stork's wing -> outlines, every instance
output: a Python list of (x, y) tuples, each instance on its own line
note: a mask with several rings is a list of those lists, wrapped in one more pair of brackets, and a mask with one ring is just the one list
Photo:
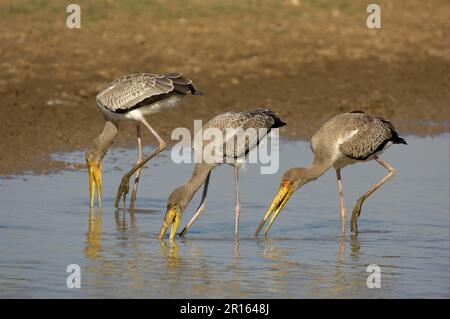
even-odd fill
[[(245, 155), (258, 144), (271, 129), (271, 128), (278, 127), (285, 125), (276, 115), (273, 111), (265, 109), (259, 109), (248, 112), (239, 112), (233, 111), (220, 114), (209, 121), (203, 128), (204, 131), (209, 128), (215, 128), (220, 130), (223, 135), (223, 148), (224, 156), (236, 158)], [(236, 138), (236, 133), (237, 135), (239, 130), (244, 133), (243, 137), (238, 135), (241, 139)], [(227, 137), (231, 140), (226, 144)], [(227, 136), (227, 129), (229, 133)]]
[(171, 73), (164, 75), (158, 75), (145, 73), (133, 74), (124, 76), (108, 84), (97, 96), (97, 102), (111, 111), (116, 112), (127, 111), (145, 100), (152, 102), (156, 101), (158, 96), (164, 97), (166, 94), (173, 93), (183, 94), (194, 93), (194, 89), (192, 85), (192, 81), (184, 76), (180, 73)]
[(358, 131), (353, 135), (340, 145), (340, 151), (347, 156), (353, 159), (360, 160), (365, 160), (375, 153), (382, 150), (387, 143), (396, 135), (393, 125), (388, 121), (381, 118), (366, 116), (358, 116), (353, 119), (351, 127), (348, 128)]

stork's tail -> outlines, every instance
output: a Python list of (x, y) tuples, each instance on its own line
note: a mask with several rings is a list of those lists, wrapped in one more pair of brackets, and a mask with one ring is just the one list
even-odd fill
[(399, 137), (398, 137), (392, 142), (395, 144), (403, 144), (407, 145), (407, 143), (403, 138)]
[(198, 90), (191, 84), (190, 83), (189, 87), (191, 94), (194, 95), (202, 96), (203, 94), (202, 92)]
[(269, 109), (258, 109), (251, 112), (253, 113), (257, 113), (264, 114), (271, 117), (274, 121), (273, 126), (272, 124), (271, 128), (278, 128), (287, 125), (287, 123), (283, 122), (279, 117), (276, 112), (273, 111)]

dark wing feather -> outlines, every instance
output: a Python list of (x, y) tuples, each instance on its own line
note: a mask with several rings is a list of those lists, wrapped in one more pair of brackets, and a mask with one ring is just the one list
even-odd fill
[(389, 141), (395, 142), (395, 136), (398, 136), (394, 128), (390, 122), (380, 118), (373, 117), (366, 115), (360, 115), (352, 119), (351, 124), (357, 131), (353, 136), (340, 145), (340, 151), (350, 158), (358, 160), (366, 160), (372, 155), (382, 150)]
[(166, 77), (170, 78), (174, 84), (184, 85), (188, 85), (192, 83), (192, 80), (191, 80), (183, 75), (182, 73), (168, 73), (170, 74), (166, 74)]
[(171, 73), (164, 75), (167, 77), (171, 79), (174, 85), (176, 93), (185, 94), (202, 95), (202, 93), (195, 88), (192, 82), (192, 80), (186, 77), (181, 73)]

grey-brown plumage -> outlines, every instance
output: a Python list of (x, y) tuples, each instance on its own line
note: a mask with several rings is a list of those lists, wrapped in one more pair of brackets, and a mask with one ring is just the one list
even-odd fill
[[(218, 129), (223, 133), (223, 154), (225, 158), (238, 158), (247, 155), (249, 151), (255, 147), (264, 137), (264, 136), (270, 132), (272, 128), (278, 128), (286, 125), (277, 115), (276, 113), (269, 109), (258, 109), (251, 111), (231, 111), (220, 114), (208, 121), (203, 127), (203, 131), (213, 128)], [(227, 149), (226, 138), (227, 129), (230, 133), (230, 137), (238, 133), (237, 129), (246, 132), (245, 141), (235, 138), (233, 142), (228, 144), (232, 146)], [(215, 143), (215, 141), (203, 141), (203, 147), (206, 147), (210, 143)]]
[[(258, 109), (253, 111), (243, 112), (232, 111), (220, 114), (209, 121), (202, 127), (203, 134), (202, 139), (202, 152), (205, 148), (212, 149), (220, 149), (221, 154), (213, 154), (213, 160), (196, 164), (192, 175), (188, 181), (183, 185), (175, 189), (169, 196), (167, 204), (167, 209), (159, 237), (162, 240), (169, 225), (173, 225), (170, 234), (170, 238), (174, 237), (181, 219), (182, 214), (194, 195), (200, 187), (204, 184), (203, 192), (201, 202), (194, 215), (180, 234), (182, 237), (190, 227), (205, 209), (205, 203), (211, 172), (216, 167), (221, 164), (227, 163), (234, 167), (234, 171), (236, 194), (235, 221), (235, 239), (238, 235), (238, 229), (240, 210), (239, 187), (239, 177), (238, 172), (239, 168), (243, 162), (238, 161), (238, 158), (246, 156), (250, 150), (257, 146), (258, 144), (271, 129), (281, 127), (287, 125), (272, 110), (266, 109)], [(211, 142), (208, 137), (203, 140), (208, 129), (214, 130), (224, 137), (221, 141), (214, 139)], [(234, 139), (233, 134), (238, 134), (240, 128), (247, 138)], [(233, 138), (232, 143), (227, 144), (227, 130), (229, 135)], [(193, 145), (194, 150), (198, 151), (197, 145)]]
[(360, 111), (353, 111), (355, 112), (346, 113), (335, 116), (325, 123), (311, 139), (311, 146), (315, 155), (318, 159), (328, 163), (337, 168), (341, 168), (349, 164), (370, 159), (375, 155), (380, 153), (387, 147), (393, 144), (406, 144), (405, 140), (399, 136), (391, 122), (383, 118), (371, 116)]
[[(201, 95), (192, 83), (192, 81), (181, 73), (170, 73), (163, 75), (158, 75), (147, 73), (138, 73), (123, 76), (109, 83), (97, 96), (97, 105), (104, 115), (105, 121), (105, 128), (86, 153), (86, 160), (89, 168), (90, 184), (90, 206), (94, 205), (94, 186), (97, 185), (100, 207), (101, 203), (101, 162), (110, 145), (114, 142), (118, 129), (119, 122), (123, 120), (130, 120), (135, 121), (137, 134), (138, 148), (138, 157), (136, 165), (130, 170), (123, 177), (116, 196), (115, 207), (119, 207), (119, 201), (123, 197), (124, 205), (129, 186), (129, 178), (135, 173), (134, 185), (130, 203), (130, 209), (134, 208), (141, 167), (146, 163), (165, 149), (166, 144), (158, 134), (146, 120), (144, 116), (166, 110), (177, 106), (186, 94)], [(158, 147), (149, 157), (143, 158), (140, 127), (140, 123), (144, 125), (158, 141)]]
[(369, 196), (383, 184), (395, 175), (395, 169), (378, 157), (386, 148), (393, 144), (407, 144), (405, 140), (399, 136), (391, 122), (383, 118), (368, 115), (360, 111), (356, 111), (348, 113), (340, 114), (327, 121), (311, 139), (311, 148), (314, 153), (314, 159), (312, 165), (306, 168), (296, 167), (290, 169), (284, 173), (279, 190), (256, 232), (257, 237), (268, 217), (272, 215), (271, 219), (264, 233), (266, 235), (275, 219), (291, 195), (299, 188), (307, 183), (316, 179), (323, 175), (329, 168), (334, 167), (336, 171), (340, 201), (341, 215), (341, 230), (345, 233), (345, 220), (346, 214), (341, 176), (341, 169), (348, 165), (364, 161), (375, 160), (389, 171), (388, 175), (359, 198), (352, 212), (351, 231), (357, 231), (357, 219), (360, 214), (362, 204), (365, 200)]
[(111, 112), (120, 113), (125, 113), (137, 108), (142, 107), (167, 98), (173, 95), (183, 95), (190, 94), (197, 95), (201, 94), (193, 85), (191, 80), (180, 73), (171, 73), (164, 75), (158, 75), (147, 73), (141, 73), (137, 74), (132, 74), (123, 76), (109, 83), (97, 96), (97, 103)]

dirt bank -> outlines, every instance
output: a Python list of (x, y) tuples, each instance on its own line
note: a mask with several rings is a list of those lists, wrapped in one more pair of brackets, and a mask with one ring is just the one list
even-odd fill
[[(374, 31), (366, 27), (366, 4), (362, 1), (266, 1), (262, 4), (256, 1), (172, 1), (168, 3), (161, 1), (106, 1), (93, 4), (89, 1), (78, 1), (82, 9), (82, 29), (70, 30), (65, 25), (65, 7), (54, 1), (0, 1), (0, 55), (1, 59), (0, 86), (0, 175), (16, 174), (25, 171), (44, 172), (52, 168), (64, 168), (65, 164), (48, 160), (51, 152), (82, 149), (101, 131), (103, 120), (95, 105), (95, 95), (105, 83), (123, 74), (138, 72), (160, 73), (174, 70), (186, 73), (205, 95), (201, 97), (191, 97), (178, 109), (148, 117), (150, 121), (167, 140), (173, 128), (183, 126), (192, 128), (194, 119), (206, 120), (221, 111), (271, 106), (288, 124), (280, 133), (293, 138), (309, 138), (321, 123), (336, 113), (357, 109), (390, 118), (402, 134), (438, 134), (448, 130), (448, 1), (379, 1), (382, 9), (382, 28)], [(116, 145), (135, 147), (135, 130), (131, 124), (124, 124)], [(143, 139), (147, 143), (154, 142), (147, 136)]]

